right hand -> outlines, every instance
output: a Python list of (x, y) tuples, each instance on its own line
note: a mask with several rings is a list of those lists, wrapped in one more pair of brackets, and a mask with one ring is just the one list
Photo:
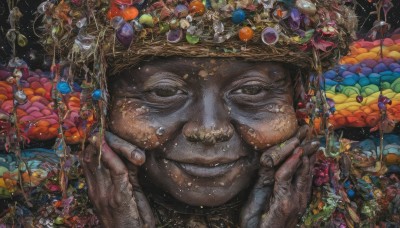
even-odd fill
[[(96, 136), (89, 138), (90, 143), (85, 149), (81, 155), (81, 162), (88, 186), (88, 195), (96, 210), (96, 213), (103, 227), (155, 227), (155, 221), (150, 207), (139, 185), (137, 176), (138, 166), (142, 165), (145, 161), (145, 154), (142, 150), (107, 131), (103, 140)], [(101, 158), (99, 163), (100, 144), (102, 151)]]

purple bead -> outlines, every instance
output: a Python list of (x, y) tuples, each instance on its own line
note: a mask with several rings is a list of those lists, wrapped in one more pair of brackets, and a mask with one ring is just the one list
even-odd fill
[(361, 73), (366, 76), (367, 76), (372, 73), (372, 69), (367, 67), (362, 67), (361, 69)]
[(386, 111), (386, 105), (382, 102), (378, 102), (378, 107), (379, 109), (384, 111), (385, 109)]
[(175, 29), (173, 30), (169, 30), (166, 35), (167, 37), (167, 41), (171, 43), (177, 43), (182, 40), (183, 36), (183, 31), (180, 29)]
[(268, 45), (272, 45), (276, 43), (279, 39), (279, 36), (278, 32), (274, 29), (270, 27), (267, 27), (262, 31), (261, 36), (263, 42)]
[(363, 100), (363, 96), (359, 95), (356, 97), (356, 101), (359, 103), (361, 103)]
[(393, 72), (396, 68), (400, 68), (400, 64), (396, 63), (391, 63), (389, 66), (389, 67)]
[(182, 4), (180, 4), (175, 7), (174, 12), (175, 16), (179, 18), (182, 18), (187, 16), (189, 12), (188, 8), (184, 5)]
[(335, 102), (331, 99), (330, 98), (326, 98), (326, 101), (329, 106), (330, 108), (331, 106), (331, 108), (335, 106)]
[(116, 36), (119, 42), (125, 47), (129, 47), (134, 37), (134, 30), (132, 26), (128, 23), (124, 23), (116, 32)]

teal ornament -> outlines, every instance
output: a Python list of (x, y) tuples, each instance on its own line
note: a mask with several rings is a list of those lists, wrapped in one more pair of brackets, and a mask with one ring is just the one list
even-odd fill
[(60, 93), (66, 95), (64, 94), (69, 94), (71, 91), (71, 89), (68, 83), (63, 81), (59, 82), (57, 85), (57, 89)]
[(99, 89), (97, 89), (93, 91), (92, 94), (92, 99), (97, 101), (101, 99), (102, 99), (102, 91)]
[(232, 22), (235, 24), (239, 24), (243, 22), (246, 18), (246, 16), (245, 12), (241, 9), (236, 9), (238, 10), (233, 11), (232, 16)]

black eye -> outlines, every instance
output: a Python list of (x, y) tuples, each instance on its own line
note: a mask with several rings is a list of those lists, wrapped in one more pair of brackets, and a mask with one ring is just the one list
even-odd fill
[(262, 86), (258, 85), (246, 85), (235, 91), (233, 92), (236, 94), (254, 95), (256, 95), (262, 92), (265, 89)]
[(174, 87), (168, 86), (164, 86), (166, 87), (159, 87), (155, 88), (150, 92), (153, 94), (160, 97), (171, 97), (179, 94), (183, 94), (183, 91), (178, 89)]

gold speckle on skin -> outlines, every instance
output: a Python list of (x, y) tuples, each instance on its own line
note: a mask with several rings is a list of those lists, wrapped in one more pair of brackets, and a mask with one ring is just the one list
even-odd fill
[(203, 78), (207, 77), (209, 74), (206, 70), (200, 70), (198, 73), (199, 76)]

